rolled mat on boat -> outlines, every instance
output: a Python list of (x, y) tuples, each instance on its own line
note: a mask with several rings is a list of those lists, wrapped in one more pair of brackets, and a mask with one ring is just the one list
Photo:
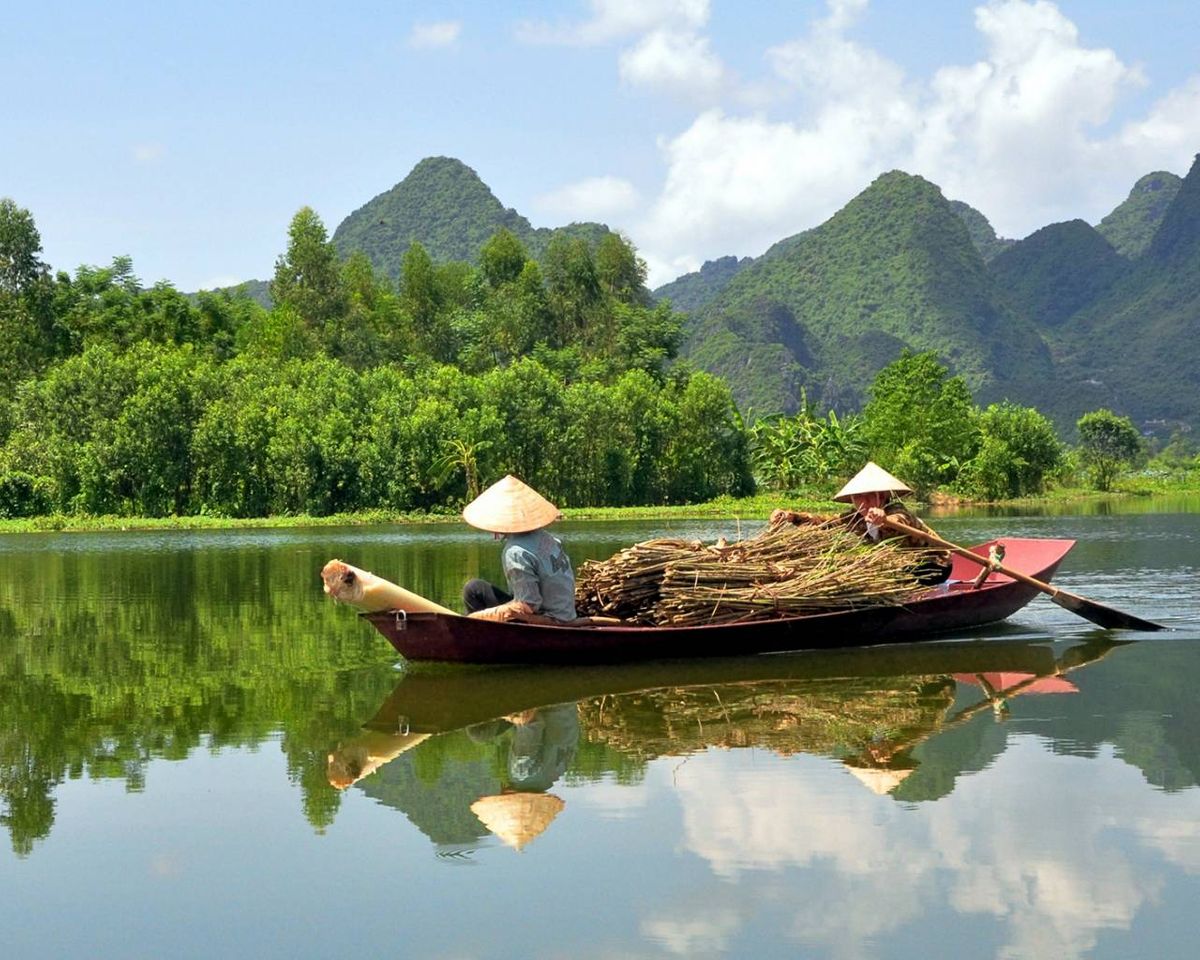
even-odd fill
[(321, 572), (325, 593), (336, 601), (346, 603), (368, 613), (399, 609), (409, 612), (428, 612), (459, 616), (456, 612), (418, 595), (371, 573), (334, 558), (326, 563)]

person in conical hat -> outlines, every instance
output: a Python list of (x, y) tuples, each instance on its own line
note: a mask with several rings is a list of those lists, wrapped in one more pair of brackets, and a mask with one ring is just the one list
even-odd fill
[(912, 513), (898, 498), (913, 491), (909, 486), (875, 463), (869, 461), (832, 499), (851, 504), (852, 509), (838, 516), (825, 516), (778, 509), (771, 514), (770, 523), (817, 524), (835, 522), (843, 524), (868, 542), (877, 543), (883, 540), (899, 540), (905, 546), (922, 552), (916, 568), (918, 579), (926, 585), (942, 584), (951, 576), (952, 560), (948, 552), (929, 548), (924, 540), (909, 536), (897, 537), (888, 530), (885, 520), (892, 518), (917, 529), (932, 532), (929, 527)]
[(463, 518), (469, 524), (505, 540), (501, 555), (501, 564), (507, 583), (507, 591), (483, 579), (473, 579), (464, 586), (463, 598), (468, 616), (499, 621), (545, 617), (561, 622), (576, 619), (574, 572), (569, 558), (560, 541), (543, 529), (561, 516), (558, 509), (531, 487), (512, 475), (507, 475), (489, 487), (463, 509)]

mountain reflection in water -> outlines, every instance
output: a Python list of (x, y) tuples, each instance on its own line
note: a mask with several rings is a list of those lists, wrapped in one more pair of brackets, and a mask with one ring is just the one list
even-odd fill
[[(627, 782), (639, 780), (649, 762), (660, 757), (684, 757), (710, 749), (762, 749), (782, 757), (801, 753), (838, 760), (871, 792), (911, 803), (947, 796), (961, 773), (986, 765), (1004, 748), (1003, 738), (989, 737), (987, 717), (1003, 722), (1015, 696), (1077, 695), (1080, 689), (1065, 676), (1098, 660), (1122, 644), (1102, 635), (1061, 652), (1044, 645), (997, 641), (904, 646), (745, 659), (624, 666), (552, 668), (524, 667), (413, 673), (402, 680), (358, 735), (341, 741), (329, 754), (328, 780), (340, 789), (354, 784), (380, 803), (401, 810), (443, 853), (463, 857), (492, 835), (519, 851), (548, 828), (565, 806), (551, 787), (608, 772)], [(953, 741), (952, 733), (977, 727), (970, 750)]]

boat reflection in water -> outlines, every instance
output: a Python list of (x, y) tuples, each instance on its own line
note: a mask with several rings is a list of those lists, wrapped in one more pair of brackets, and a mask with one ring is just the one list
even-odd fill
[(962, 767), (933, 771), (919, 790), (905, 783), (921, 765), (913, 750), (986, 714), (1003, 721), (1015, 696), (1072, 694), (1079, 689), (1064, 675), (1097, 660), (1120, 643), (1103, 636), (1070, 648), (1001, 640), (910, 645), (746, 658), (605, 666), (472, 668), (414, 672), (404, 677), (358, 736), (342, 742), (329, 754), (328, 780), (341, 789), (353, 784), (383, 804), (402, 810), (436, 845), (440, 854), (462, 857), (493, 836), (519, 851), (542, 833), (564, 810), (564, 800), (550, 790), (559, 780), (578, 782), (613, 775), (633, 782), (655, 757), (689, 755), (711, 748), (759, 748), (784, 756), (802, 753), (837, 759), (872, 792), (902, 799), (930, 799), (949, 792)]

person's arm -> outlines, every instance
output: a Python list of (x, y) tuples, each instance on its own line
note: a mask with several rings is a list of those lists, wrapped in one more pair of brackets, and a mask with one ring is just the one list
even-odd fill
[(537, 610), (525, 601), (514, 599), (500, 605), (471, 613), (467, 616), (473, 618), (503, 622), (525, 616), (536, 614)]
[[(872, 508), (868, 513), (868, 520), (873, 523), (879, 524), (890, 518), (894, 518), (912, 528), (936, 535), (935, 531), (926, 523), (902, 506), (894, 506), (886, 513), (880, 508)], [(905, 536), (905, 541), (908, 547), (926, 550), (930, 556), (942, 561), (948, 566), (951, 562), (951, 556), (948, 552), (932, 546), (928, 542), (921, 538), (910, 536)], [(872, 519), (875, 515), (879, 519)]]
[(469, 615), (474, 618), (502, 622), (539, 613), (543, 605), (536, 557), (527, 550), (514, 544), (508, 544), (502, 554), (502, 565), (513, 599), (497, 606), (478, 611)]
[(785, 509), (776, 509), (770, 514), (769, 523), (772, 526), (785, 523), (796, 525), (810, 524), (819, 525), (837, 518), (828, 516), (795, 511)]

